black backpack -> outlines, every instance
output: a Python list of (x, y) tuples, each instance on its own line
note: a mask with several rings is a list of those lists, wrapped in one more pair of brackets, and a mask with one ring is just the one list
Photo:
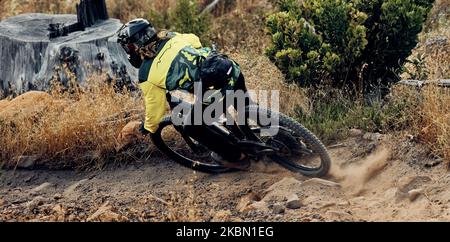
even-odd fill
[(233, 63), (227, 55), (221, 54), (217, 52), (213, 51), (210, 55), (203, 60), (200, 65), (200, 77), (202, 82), (203, 88), (207, 89), (212, 87), (215, 89), (221, 89), (227, 85), (233, 73)]

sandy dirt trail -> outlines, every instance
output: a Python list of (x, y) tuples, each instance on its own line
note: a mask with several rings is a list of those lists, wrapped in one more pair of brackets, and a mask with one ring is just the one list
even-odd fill
[(273, 164), (255, 163), (250, 172), (238, 172), (229, 174), (211, 175), (194, 172), (162, 157), (122, 167), (112, 167), (101, 171), (87, 172), (35, 170), (0, 171), (0, 221), (7, 221), (450, 221), (450, 209), (448, 205), (450, 201), (450, 177), (443, 164), (428, 168), (424, 168), (433, 161), (417, 151), (415, 144), (406, 142), (400, 145), (386, 138), (381, 141), (368, 141), (361, 138), (353, 138), (330, 150), (334, 162), (331, 174), (324, 179), (310, 179), (284, 170)]

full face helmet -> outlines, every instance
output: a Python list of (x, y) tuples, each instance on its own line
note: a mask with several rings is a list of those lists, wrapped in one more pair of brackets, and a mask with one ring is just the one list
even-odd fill
[(140, 18), (141, 19), (136, 19), (124, 24), (118, 32), (118, 41), (129, 56), (137, 55), (140, 48), (144, 47), (152, 42), (157, 38), (157, 34), (156, 30), (150, 23), (150, 22), (144, 19)]

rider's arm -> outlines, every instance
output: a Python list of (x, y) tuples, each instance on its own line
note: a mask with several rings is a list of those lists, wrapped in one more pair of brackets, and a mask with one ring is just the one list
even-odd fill
[(166, 90), (153, 84), (148, 81), (140, 84), (140, 85), (143, 92), (146, 110), (146, 115), (145, 119), (144, 128), (151, 133), (155, 133), (157, 130), (161, 121), (165, 115), (167, 111)]

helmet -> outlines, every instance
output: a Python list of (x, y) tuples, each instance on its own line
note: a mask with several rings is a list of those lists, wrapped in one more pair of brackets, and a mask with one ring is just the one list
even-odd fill
[(157, 35), (155, 28), (147, 20), (139, 18), (141, 19), (136, 19), (129, 22), (125, 24), (119, 29), (118, 34), (118, 41), (129, 55), (132, 52), (137, 52), (141, 48), (147, 45), (156, 39)]

